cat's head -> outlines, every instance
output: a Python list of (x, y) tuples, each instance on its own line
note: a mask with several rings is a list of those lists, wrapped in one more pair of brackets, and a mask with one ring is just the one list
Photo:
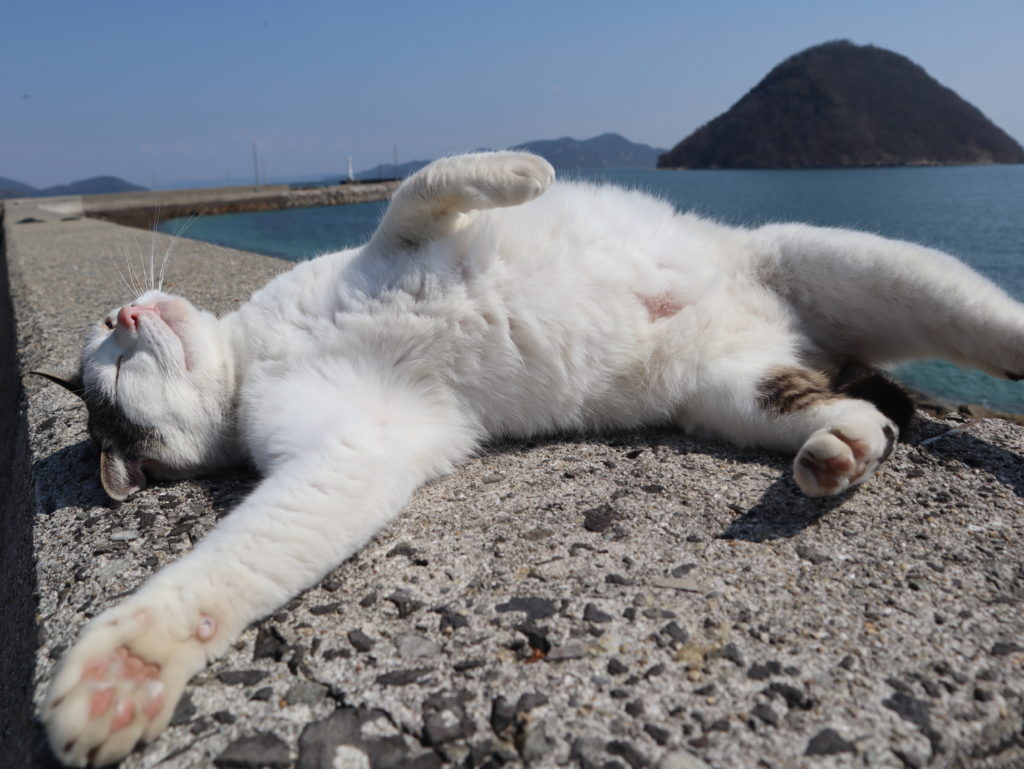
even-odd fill
[(100, 472), (103, 489), (118, 501), (145, 487), (148, 479), (176, 479), (193, 476), (227, 461), (232, 439), (233, 368), (226, 341), (216, 318), (180, 297), (150, 290), (128, 305), (110, 311), (86, 332), (79, 370), (69, 377), (39, 372), (83, 398), (88, 410), (88, 431), (101, 451)]

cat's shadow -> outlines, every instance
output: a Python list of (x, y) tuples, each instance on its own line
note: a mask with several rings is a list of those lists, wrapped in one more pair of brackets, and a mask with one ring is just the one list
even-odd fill
[(49, 515), (64, 507), (77, 506), (85, 508), (96, 507), (113, 507), (117, 504), (106, 495), (99, 482), (99, 453), (92, 442), (86, 439), (63, 447), (44, 457), (37, 459), (33, 464), (33, 476), (35, 483), (37, 510)]
[[(814, 499), (803, 495), (790, 476), (791, 459), (760, 449), (741, 449), (717, 441), (692, 439), (668, 429), (647, 432), (613, 435), (595, 439), (617, 447), (660, 447), (681, 455), (704, 454), (723, 461), (772, 468), (780, 473), (752, 506), (740, 512), (717, 537), (757, 542), (793, 537), (815, 524), (834, 509), (857, 495), (856, 491), (834, 497)], [(1024, 464), (1020, 455), (974, 436), (966, 429), (950, 428), (949, 424), (918, 416), (905, 443), (932, 467), (931, 472), (942, 472), (941, 463), (954, 462), (984, 471), (1024, 500)], [(45, 514), (70, 505), (85, 507), (116, 507), (98, 483), (98, 453), (90, 441), (84, 440), (60, 449), (36, 461), (34, 469), (36, 479), (61, 479), (36, 485), (39, 507)], [(258, 484), (258, 477), (252, 468), (240, 467), (209, 477), (194, 480), (208, 500), (217, 520), (229, 512)], [(525, 442), (497, 442), (486, 447), (489, 453), (519, 452), (540, 444), (596, 440), (592, 437), (567, 437)]]
[[(44, 514), (51, 514), (60, 509), (71, 506), (86, 508), (103, 507), (113, 509), (123, 504), (112, 500), (104, 491), (99, 480), (99, 453), (92, 441), (87, 439), (63, 447), (33, 462), (33, 475), (36, 480), (37, 509)], [(188, 482), (200, 488), (217, 520), (227, 514), (255, 487), (259, 480), (255, 470), (246, 465), (219, 471), (216, 475), (196, 478)], [(150, 493), (174, 493), (182, 485), (175, 481), (155, 481), (148, 486)]]
[[(815, 524), (830, 512), (847, 501), (856, 498), (857, 490), (833, 497), (815, 499), (806, 497), (798, 490), (789, 471), (790, 461), (760, 453), (748, 458), (739, 452), (725, 448), (719, 451), (705, 449), (708, 453), (737, 461), (747, 461), (784, 468), (784, 474), (767, 488), (756, 504), (739, 514), (718, 537), (725, 539), (735, 539), (756, 542), (792, 537)], [(952, 428), (946, 423), (918, 416), (913, 423), (905, 446), (916, 453), (934, 473), (944, 472), (940, 464), (952, 462), (985, 471), (996, 481), (1010, 489), (1020, 498), (1024, 498), (1024, 464), (1020, 455), (972, 435), (965, 428)]]
[(703, 454), (724, 462), (768, 467), (781, 473), (761, 495), (756, 503), (739, 513), (717, 537), (724, 539), (737, 539), (755, 542), (792, 537), (814, 524), (835, 508), (849, 499), (854, 493), (816, 499), (805, 496), (793, 481), (791, 473), (792, 458), (762, 449), (736, 447), (716, 440), (692, 439), (678, 433), (664, 432), (649, 436), (646, 441), (640, 436), (634, 436), (637, 445), (661, 446), (682, 455)]

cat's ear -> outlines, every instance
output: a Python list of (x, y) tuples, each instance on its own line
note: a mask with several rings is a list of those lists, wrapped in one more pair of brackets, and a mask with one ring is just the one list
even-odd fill
[(115, 501), (123, 501), (135, 492), (146, 488), (147, 480), (142, 468), (142, 460), (136, 459), (127, 459), (113, 451), (102, 451), (100, 462), (100, 476), (103, 489)]
[(84, 388), (80, 371), (68, 367), (52, 371), (31, 370), (30, 373), (36, 375), (41, 376), (63, 387), (73, 394), (80, 398), (83, 396)]

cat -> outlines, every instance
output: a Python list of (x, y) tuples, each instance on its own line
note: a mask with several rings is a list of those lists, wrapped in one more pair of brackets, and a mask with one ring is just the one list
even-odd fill
[(250, 461), (264, 477), (255, 490), (188, 554), (88, 624), (53, 675), (42, 713), (55, 754), (73, 766), (111, 764), (164, 729), (189, 679), (226, 650), (244, 628), (317, 582), (394, 519), (417, 488), (468, 458), (488, 439), (659, 425), (794, 454), (793, 479), (810, 497), (842, 494), (868, 480), (905, 430), (910, 406), (889, 407), (862, 388), (836, 386), (843, 367), (936, 356), (1015, 380), (1024, 374), (1024, 307), (948, 254), (864, 233), (787, 223), (735, 229), (682, 212), (641, 192), (581, 183), (554, 183), (554, 170), (543, 158), (517, 151), (452, 156), (429, 165), (402, 183), (368, 244), (308, 261), (275, 278), (236, 311), (219, 319), (179, 297), (152, 290), (107, 314), (87, 332), (78, 372), (52, 377), (86, 401), (90, 434), (100, 450), (100, 481), (111, 498), (123, 501), (150, 481), (179, 479)]

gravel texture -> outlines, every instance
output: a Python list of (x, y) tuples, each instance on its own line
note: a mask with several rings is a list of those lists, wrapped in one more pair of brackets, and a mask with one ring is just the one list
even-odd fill
[[(243, 633), (229, 653), (195, 678), (171, 728), (121, 767), (547, 767), (689, 769), (748, 767), (1016, 767), (1024, 765), (1024, 464), (1024, 427), (953, 414), (941, 420), (922, 416), (874, 481), (853, 495), (818, 502), (801, 496), (790, 478), (787, 457), (656, 431), (493, 445), (458, 471), (423, 488), (400, 519), (322, 582)], [(27, 377), (25, 385), (34, 488), (30, 517), (36, 609), (36, 708), (55, 663), (84, 622), (188, 549), (253, 486), (257, 479), (243, 472), (149, 489), (114, 508), (97, 486), (97, 454), (86, 438), (83, 407), (59, 388)], [(33, 201), (8, 201), (4, 215), (22, 370), (74, 358), (79, 329), (127, 297), (113, 263), (138, 239), (148, 255), (150, 235), (37, 207)], [(170, 261), (170, 287), (219, 312), (233, 307), (285, 263), (195, 242), (180, 241)], [(38, 733), (20, 717), (4, 734), (10, 745), (32, 746), (39, 766), (47, 763)], [(33, 628), (5, 626), (5, 640), (33, 634)], [(158, 256), (170, 239), (157, 235)]]

